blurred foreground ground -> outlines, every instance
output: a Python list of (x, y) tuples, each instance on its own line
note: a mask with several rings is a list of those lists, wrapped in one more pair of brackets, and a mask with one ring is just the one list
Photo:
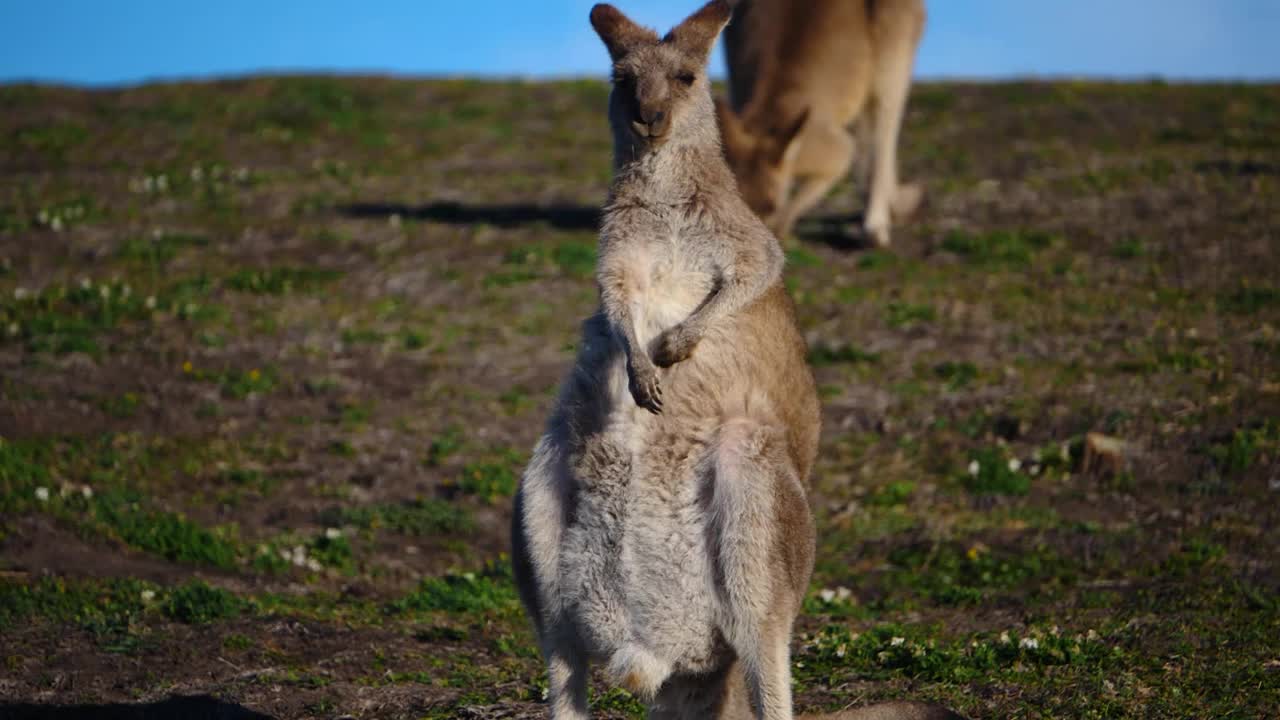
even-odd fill
[[(23, 703), (149, 702), (201, 693), (279, 717), (540, 718), (543, 672), (504, 559), (511, 494), (593, 302), (594, 220), (610, 171), (603, 82), (533, 84), (291, 77), (90, 92), (25, 86), (0, 87), (0, 591), (0, 717)], [(1013, 83), (916, 87), (903, 137), (904, 177), (927, 182), (928, 204), (888, 252), (860, 248), (844, 231), (859, 202), (845, 185), (790, 249), (788, 274), (824, 399), (824, 439), (811, 494), (820, 532), (818, 572), (794, 645), (798, 708), (835, 708), (891, 697), (938, 700), (976, 717), (1277, 717), (1280, 699), (1280, 87)], [(1124, 442), (1112, 462), (1084, 463), (1084, 435), (1094, 430)], [(636, 704), (621, 691), (596, 693), (599, 717), (636, 717)]]

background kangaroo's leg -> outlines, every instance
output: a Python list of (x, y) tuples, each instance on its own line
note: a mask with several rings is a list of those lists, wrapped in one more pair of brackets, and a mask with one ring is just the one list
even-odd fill
[(911, 199), (911, 193), (918, 195), (919, 189), (904, 191), (902, 197), (898, 198), (897, 149), (902, 119), (908, 95), (914, 58), (914, 43), (904, 42), (888, 42), (889, 50), (880, 58), (875, 71), (874, 84), (875, 101), (872, 107), (873, 117), (874, 166), (871, 183), (870, 201), (864, 226), (869, 236), (880, 246), (889, 246), (893, 205), (899, 206), (900, 211), (913, 209), (919, 198)]
[[(854, 160), (856, 144), (847, 131), (841, 127), (823, 124), (806, 128), (799, 141), (803, 143), (794, 166), (795, 186), (773, 228), (780, 240), (784, 240), (791, 234), (795, 223), (821, 201), (829, 192), (834, 185), (847, 175)], [(820, 122), (811, 118), (810, 123)]]

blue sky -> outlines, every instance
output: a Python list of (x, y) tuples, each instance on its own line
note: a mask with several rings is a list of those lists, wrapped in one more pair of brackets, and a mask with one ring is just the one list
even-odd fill
[[(329, 71), (432, 75), (548, 76), (603, 75), (608, 59), (586, 20), (591, 0), (370, 0), (364, 3), (286, 0), (224, 0), (220, 2), (133, 0), (111, 3), (100, 0), (0, 0), (0, 82), (25, 79), (96, 85), (272, 71)], [(1022, 76), (1061, 76), (1280, 79), (1280, 0), (934, 0), (917, 65), (917, 76), (983, 78)], [(616, 4), (640, 21), (664, 30), (697, 6), (698, 0), (620, 0)], [(723, 62), (717, 51), (713, 68), (718, 74)]]

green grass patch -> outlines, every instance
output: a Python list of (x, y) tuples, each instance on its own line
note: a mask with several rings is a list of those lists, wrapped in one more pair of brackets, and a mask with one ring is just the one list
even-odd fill
[(401, 612), (410, 611), (438, 611), (463, 614), (471, 614), (495, 612), (507, 614), (513, 614), (519, 611), (519, 603), (509, 563), (489, 563), (482, 572), (454, 574), (424, 580), (415, 591), (392, 604), (393, 609)]
[(886, 321), (890, 327), (899, 328), (924, 323), (936, 321), (936, 309), (930, 304), (915, 304), (903, 301), (890, 301), (885, 308)]
[(594, 275), (596, 260), (596, 250), (594, 241), (571, 239), (552, 244), (546, 243), (536, 244), (511, 250), (504, 255), (501, 270), (486, 276), (483, 283), (486, 288), (511, 286), (549, 277), (566, 276), (581, 279), (589, 279)]
[(1243, 315), (1251, 315), (1256, 314), (1265, 309), (1280, 306), (1280, 288), (1269, 286), (1258, 286), (1246, 284), (1240, 286), (1219, 296), (1219, 305), (1228, 312)]
[(912, 481), (894, 481), (873, 491), (867, 498), (867, 504), (875, 506), (894, 506), (903, 505), (909, 502), (916, 489), (916, 483)]
[(464, 439), (460, 428), (450, 426), (433, 439), (429, 446), (424, 463), (429, 467), (438, 467), (446, 460), (464, 447)]
[(296, 292), (314, 292), (340, 279), (343, 273), (333, 270), (302, 268), (280, 267), (264, 269), (236, 271), (226, 278), (225, 285), (232, 290), (263, 295), (283, 295)]
[(466, 464), (455, 484), (461, 492), (477, 497), (491, 503), (514, 494), (517, 484), (517, 474), (510, 459), (483, 461)]
[(237, 558), (237, 544), (222, 533), (212, 531), (176, 513), (143, 508), (136, 493), (123, 491), (97, 492), (92, 501), (93, 517), (105, 532), (136, 548), (164, 557), (172, 561), (226, 568), (234, 568)]
[(1122, 260), (1133, 260), (1144, 256), (1147, 252), (1146, 245), (1141, 240), (1134, 238), (1126, 238), (1113, 245), (1111, 249), (1111, 256)]
[(1226, 438), (1210, 445), (1207, 453), (1221, 473), (1228, 476), (1237, 475), (1277, 457), (1280, 453), (1280, 422), (1269, 420), (1252, 426), (1235, 430)]
[(992, 447), (980, 449), (973, 453), (966, 472), (962, 478), (962, 485), (974, 494), (987, 495), (1025, 495), (1029, 491), (1031, 478), (1022, 469), (1019, 461), (1008, 456), (1004, 449)]
[(117, 258), (141, 262), (158, 267), (163, 267), (173, 260), (182, 250), (193, 247), (206, 247), (209, 239), (203, 236), (177, 233), (167, 233), (157, 232), (148, 237), (136, 237), (125, 240), (116, 251)]
[(972, 362), (964, 361), (945, 361), (934, 366), (933, 374), (944, 383), (947, 389), (954, 391), (968, 387), (978, 376), (978, 369)]
[(1031, 230), (997, 230), (979, 233), (971, 233), (960, 230), (953, 230), (943, 240), (942, 249), (955, 253), (970, 264), (983, 265), (1026, 266), (1038, 252), (1050, 246), (1056, 237), (1046, 232)]
[(335, 508), (322, 514), (322, 521), (333, 526), (350, 525), (363, 529), (372, 530), (386, 529), (402, 534), (425, 537), (465, 532), (474, 528), (474, 522), (465, 509), (443, 500), (432, 498), (419, 498), (409, 502)]
[(163, 606), (164, 613), (169, 617), (180, 622), (190, 624), (205, 624), (238, 616), (245, 608), (245, 604), (229, 591), (210, 586), (202, 581), (192, 581), (171, 591)]
[(816, 366), (876, 364), (879, 360), (879, 355), (859, 349), (850, 344), (833, 345), (819, 344), (809, 350), (808, 357), (810, 364)]
[(981, 633), (940, 638), (926, 628), (888, 624), (879, 624), (863, 632), (855, 632), (845, 625), (830, 625), (813, 635), (802, 638), (797, 660), (796, 682), (803, 686), (835, 686), (851, 680), (906, 678), (922, 681), (964, 683), (977, 681), (990, 682), (994, 677), (1022, 675), (1039, 668), (1070, 666), (1097, 671), (1115, 668), (1128, 660), (1114, 646), (1095, 633), (1069, 635), (1051, 628), (1034, 628), (1023, 632)]

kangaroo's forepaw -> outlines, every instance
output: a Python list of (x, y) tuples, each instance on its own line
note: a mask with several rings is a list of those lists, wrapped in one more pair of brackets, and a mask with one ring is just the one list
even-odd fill
[(653, 355), (653, 359), (657, 366), (667, 368), (690, 357), (700, 338), (698, 333), (691, 331), (686, 325), (680, 324), (665, 331), (656, 339)]
[(658, 378), (657, 368), (651, 364), (642, 366), (633, 364), (628, 369), (629, 390), (637, 405), (654, 414), (660, 414), (662, 410), (661, 390)]

